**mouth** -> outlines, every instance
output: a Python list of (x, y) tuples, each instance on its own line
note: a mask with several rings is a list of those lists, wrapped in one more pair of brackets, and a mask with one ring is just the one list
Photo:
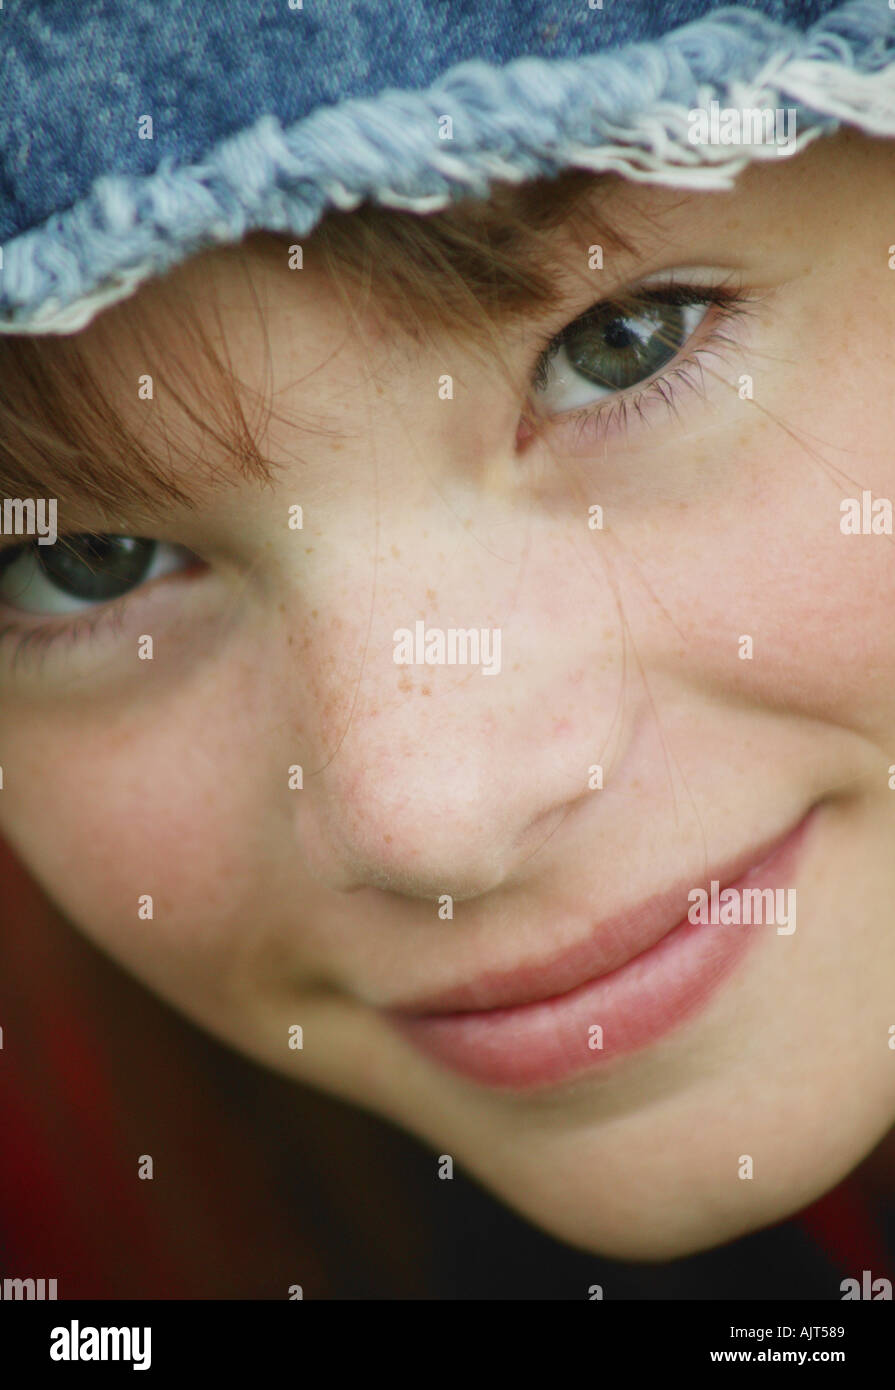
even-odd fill
[[(390, 1024), (416, 1049), (450, 1070), (492, 1088), (526, 1091), (555, 1085), (600, 1068), (615, 1058), (642, 1050), (667, 1035), (704, 1007), (758, 937), (774, 939), (783, 950), (796, 923), (773, 913), (793, 883), (798, 859), (816, 808), (812, 808), (794, 827), (713, 870), (707, 877), (678, 883), (595, 925), (584, 940), (546, 961), (525, 963), (509, 971), (490, 971), (471, 981), (382, 1012)], [(699, 921), (697, 888), (714, 907)], [(718, 901), (727, 904), (718, 921)]]

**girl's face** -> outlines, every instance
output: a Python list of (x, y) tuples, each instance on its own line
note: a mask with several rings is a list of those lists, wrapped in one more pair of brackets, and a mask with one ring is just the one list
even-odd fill
[[(122, 515), (113, 531), (163, 542), (122, 600), (91, 601), (62, 568), (25, 584), (27, 556), (0, 576), (1, 830), (71, 921), (139, 978), (217, 1036), (281, 1072), (373, 1110), (415, 1133), (560, 1239), (617, 1257), (664, 1258), (714, 1244), (784, 1216), (834, 1184), (880, 1140), (895, 1116), (895, 942), (889, 907), (895, 893), (895, 553), (882, 499), (895, 499), (895, 401), (890, 382), (895, 309), (893, 148), (848, 134), (749, 170), (730, 194), (615, 185), (605, 207), (638, 245), (578, 278), (590, 250), (556, 234), (570, 298), (505, 329), (503, 365), (445, 336), (413, 341), (369, 299), (350, 313), (306, 245), (301, 272), (245, 249), (198, 257), (173, 278), (222, 322), (235, 374), (260, 393), (269, 349), (274, 408), (263, 449), (276, 466), (269, 486), (247, 481), (234, 466), (198, 505)], [(165, 370), (132, 347), (128, 303), (108, 312), (127, 389), (116, 400), (135, 430), (170, 438), (173, 470), (190, 486), (163, 389), (141, 398), (137, 379)], [(585, 320), (536, 371), (540, 348), (599, 300), (627, 298), (647, 278), (650, 299)], [(106, 516), (59, 511), (59, 534), (111, 529)], [(721, 920), (693, 924), (701, 889)], [(527, 405), (505, 364), (535, 380)]]

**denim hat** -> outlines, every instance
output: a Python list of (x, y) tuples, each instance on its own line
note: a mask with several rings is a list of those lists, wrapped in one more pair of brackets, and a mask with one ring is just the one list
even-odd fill
[(425, 214), (465, 195), (485, 195), (494, 181), (521, 181), (578, 167), (688, 188), (725, 188), (750, 160), (790, 154), (845, 122), (874, 135), (895, 136), (895, 0), (753, 0), (749, 6), (714, 8), (703, 0), (219, 0), (8, 0), (0, 17), (0, 332), (33, 334), (74, 332), (145, 281), (210, 245), (236, 242), (254, 228), (307, 236), (329, 208), (352, 209), (364, 200)]

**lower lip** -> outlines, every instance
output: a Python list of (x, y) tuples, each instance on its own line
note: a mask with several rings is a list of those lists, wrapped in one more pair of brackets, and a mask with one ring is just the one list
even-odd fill
[[(785, 942), (774, 924), (742, 925), (691, 924), (686, 917), (653, 946), (614, 971), (552, 998), (522, 1005), (459, 1013), (416, 1015), (386, 1013), (391, 1024), (421, 1052), (463, 1076), (492, 1088), (526, 1091), (555, 1085), (601, 1068), (615, 1058), (641, 1050), (668, 1034), (703, 1008), (759, 935)], [(807, 816), (765, 861), (724, 890), (791, 888), (807, 822)], [(593, 1024), (602, 1028), (602, 1048), (590, 1045)]]

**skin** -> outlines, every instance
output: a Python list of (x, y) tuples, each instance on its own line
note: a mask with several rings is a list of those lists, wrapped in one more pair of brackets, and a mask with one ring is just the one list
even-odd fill
[[(895, 408), (887, 356), (895, 328), (893, 148), (849, 133), (748, 170), (729, 194), (621, 185), (608, 196), (609, 218), (641, 238), (640, 254), (611, 257), (596, 294), (673, 267), (710, 267), (758, 295), (722, 358), (705, 358), (705, 387), (589, 443), (558, 420), (534, 440), (518, 429), (524, 401), (495, 361), (441, 333), (411, 344), (373, 300), (359, 304), (356, 324), (309, 253), (300, 278), (271, 257), (235, 249), (195, 258), (168, 281), (210, 318), (215, 292), (237, 375), (260, 390), (266, 328), (276, 408), (263, 448), (278, 465), (272, 486), (237, 481), (191, 509), (127, 516), (119, 529), (189, 546), (208, 568), (155, 581), (129, 599), (115, 628), (16, 663), (0, 649), (1, 831), (74, 926), (208, 1031), (278, 1071), (382, 1114), (449, 1155), (536, 1224), (571, 1244), (624, 1259), (665, 1259), (711, 1246), (786, 1216), (834, 1185), (884, 1138), (895, 1118), (892, 898), (894, 894), (895, 582), (891, 537), (841, 534), (843, 497), (895, 497)], [(766, 931), (704, 1008), (653, 1045), (580, 1080), (532, 1095), (499, 1092), (457, 1076), (417, 1053), (376, 1010), (571, 946), (598, 920), (784, 832), (819, 805), (797, 868), (798, 930), (790, 937)], [(422, 617), (432, 625), (502, 628), (502, 671), (394, 665), (392, 633)], [(590, 306), (596, 291), (569, 274), (569, 301), (514, 323), (503, 336), (507, 361), (523, 378), (532, 371), (535, 334), (554, 333)], [(123, 380), (158, 369), (128, 342), (129, 317), (160, 292), (152, 284), (83, 332), (85, 346), (119, 341)], [(146, 407), (120, 387), (120, 406), (138, 428)], [(153, 661), (137, 660), (139, 635), (154, 635)], [(588, 790), (588, 767), (604, 764), (604, 790)], [(586, 526), (591, 503), (604, 506), (604, 531)], [(454, 895), (454, 920), (438, 919), (440, 894)], [(438, 399), (441, 374), (454, 376), (454, 400)], [(304, 506), (304, 529), (288, 528), (290, 504)], [(288, 790), (291, 764), (303, 765), (304, 789)], [(557, 239), (570, 267), (587, 251)], [(168, 406), (157, 392), (152, 429), (161, 429)], [(153, 895), (153, 920), (138, 917), (139, 895)], [(288, 1028), (303, 1026), (303, 1050), (288, 1048)], [(753, 636), (753, 659), (738, 658), (740, 635)], [(741, 373), (753, 376), (752, 401), (737, 392)], [(753, 1157), (754, 1178), (737, 1176), (743, 1154)], [(252, 292), (238, 261), (250, 257)]]

